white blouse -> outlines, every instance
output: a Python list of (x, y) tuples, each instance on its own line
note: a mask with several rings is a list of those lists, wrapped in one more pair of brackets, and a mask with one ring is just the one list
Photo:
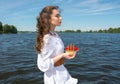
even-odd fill
[(37, 64), (38, 68), (43, 72), (44, 72), (44, 84), (77, 84), (78, 80), (74, 78), (71, 77), (67, 70), (64, 66), (63, 64), (59, 66), (55, 67), (54, 68), (54, 63), (52, 58), (55, 56), (56, 56), (64, 52), (64, 45), (62, 41), (58, 35), (59, 34), (55, 33), (57, 35), (46, 34), (44, 37), (44, 46), (41, 53), (39, 55), (38, 53)]

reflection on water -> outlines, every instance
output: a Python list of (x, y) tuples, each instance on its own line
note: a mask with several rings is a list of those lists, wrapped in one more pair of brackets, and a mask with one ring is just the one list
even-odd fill
[[(73, 43), (78, 46), (79, 46), (80, 49), (75, 59), (71, 60), (66, 60), (65, 65), (72, 76), (78, 78), (79, 80), (79, 84), (120, 84), (120, 61), (119, 63), (120, 57), (120, 34), (100, 34), (80, 33), (60, 33), (60, 35), (65, 45), (65, 46), (69, 43)], [(36, 65), (36, 61), (37, 57), (36, 51), (34, 49), (35, 37), (36, 37), (34, 33), (30, 33), (32, 34), (1, 34), (0, 37), (0, 84), (43, 84), (43, 73), (39, 71)]]

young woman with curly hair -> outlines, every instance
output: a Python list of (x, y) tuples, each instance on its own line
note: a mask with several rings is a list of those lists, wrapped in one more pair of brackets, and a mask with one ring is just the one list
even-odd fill
[(55, 28), (56, 26), (60, 26), (62, 21), (62, 17), (60, 16), (60, 12), (58, 6), (45, 6), (47, 7), (43, 8), (39, 15), (37, 19), (37, 32), (36, 43), (35, 47), (38, 54), (37, 63), (38, 68), (43, 72), (44, 72), (44, 84), (77, 84), (77, 79), (71, 77), (67, 70), (64, 66), (64, 59), (73, 59), (75, 57), (76, 53), (72, 54), (66, 53), (64, 53), (64, 45), (61, 39), (57, 33), (55, 32)]

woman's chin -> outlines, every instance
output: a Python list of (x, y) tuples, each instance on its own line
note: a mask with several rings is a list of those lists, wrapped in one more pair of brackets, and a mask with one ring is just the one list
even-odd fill
[(60, 24), (56, 26), (61, 26), (61, 24)]

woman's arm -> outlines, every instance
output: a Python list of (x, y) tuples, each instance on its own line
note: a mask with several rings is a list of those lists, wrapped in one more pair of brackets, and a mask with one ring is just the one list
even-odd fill
[(67, 53), (63, 53), (57, 56), (56, 56), (53, 58), (54, 64), (58, 62), (60, 60), (64, 58), (69, 59), (73, 59), (75, 57), (76, 53), (76, 52), (73, 54)]

